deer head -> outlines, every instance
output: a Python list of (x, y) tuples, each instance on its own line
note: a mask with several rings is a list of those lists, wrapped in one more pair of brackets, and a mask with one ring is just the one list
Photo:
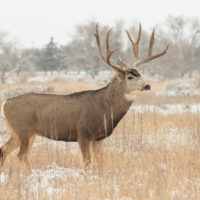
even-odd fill
[(145, 84), (145, 82), (138, 71), (135, 69), (139, 66), (152, 60), (164, 55), (167, 51), (169, 46), (169, 43), (166, 47), (163, 52), (159, 53), (155, 55), (152, 55), (152, 50), (154, 42), (154, 39), (155, 29), (153, 29), (150, 39), (149, 46), (148, 54), (146, 58), (140, 60), (138, 54), (138, 47), (141, 36), (142, 28), (141, 24), (139, 24), (139, 30), (136, 42), (134, 42), (130, 35), (128, 31), (126, 31), (127, 34), (130, 41), (132, 45), (133, 53), (136, 60), (136, 61), (132, 66), (131, 68), (128, 68), (122, 59), (117, 64), (113, 61), (111, 59), (111, 55), (118, 51), (122, 46), (117, 47), (111, 50), (110, 47), (109, 43), (109, 39), (112, 29), (112, 28), (107, 32), (106, 39), (106, 55), (103, 55), (100, 39), (99, 35), (98, 24), (96, 24), (96, 31), (95, 35), (99, 53), (104, 62), (108, 64), (116, 73), (116, 79), (124, 89), (124, 92), (129, 94), (135, 91), (150, 90), (151, 86), (147, 84)]

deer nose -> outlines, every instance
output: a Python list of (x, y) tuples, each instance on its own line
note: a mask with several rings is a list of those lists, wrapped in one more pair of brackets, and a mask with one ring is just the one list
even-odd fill
[(144, 90), (150, 90), (151, 89), (151, 85), (147, 84), (146, 84), (143, 89)]

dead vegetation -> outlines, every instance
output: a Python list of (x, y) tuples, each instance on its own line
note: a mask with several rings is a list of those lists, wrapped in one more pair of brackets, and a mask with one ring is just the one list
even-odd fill
[[(16, 151), (9, 156), (0, 174), (0, 199), (4, 200), (31, 199), (38, 199), (42, 200), (49, 199), (70, 200), (74, 199), (87, 200), (95, 200), (112, 199), (116, 200), (171, 199), (191, 199), (197, 200), (200, 195), (200, 160), (199, 158), (200, 148), (199, 144), (200, 140), (200, 116), (198, 111), (195, 113), (186, 112), (182, 114), (165, 115), (156, 111), (153, 112), (147, 111), (140, 113), (131, 109), (117, 127), (112, 136), (103, 141), (103, 162), (101, 166), (103, 172), (101, 176), (97, 173), (95, 164), (90, 172), (86, 176), (82, 170), (81, 154), (76, 143), (68, 143), (52, 141), (38, 137), (34, 143), (30, 153), (30, 161), (32, 168), (32, 174), (27, 176), (18, 170), (19, 162), (15, 156)], [(154, 94), (146, 94), (145, 97), (138, 97), (138, 105), (143, 100), (144, 105), (150, 100), (151, 104), (174, 103), (193, 103), (198, 102), (198, 97), (188, 97), (183, 99), (174, 97), (167, 98), (154, 96)], [(56, 84), (52, 83), (47, 85), (53, 87), (55, 91), (60, 94), (92, 88), (92, 84), (77, 84), (76, 87), (69, 84)], [(8, 132), (4, 130), (4, 126), (1, 122), (1, 128), (4, 133), (1, 137), (0, 143), (4, 143), (8, 138)], [(36, 84), (19, 85), (14, 87), (21, 87), (22, 91), (26, 92), (31, 88), (36, 86)], [(8, 85), (1, 85), (0, 88), (9, 89)]]

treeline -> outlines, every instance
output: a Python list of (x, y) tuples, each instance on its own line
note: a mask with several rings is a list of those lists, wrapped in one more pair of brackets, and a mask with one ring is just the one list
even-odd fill
[[(75, 28), (75, 34), (69, 43), (65, 45), (60, 45), (55, 42), (54, 38), (50, 38), (50, 42), (42, 48), (35, 48), (21, 49), (17, 47), (12, 43), (7, 41), (6, 34), (0, 34), (0, 78), (1, 82), (4, 82), (7, 76), (14, 72), (19, 73), (25, 71), (30, 71), (33, 73), (36, 71), (58, 71), (58, 72), (70, 70), (85, 70), (93, 76), (94, 76), (101, 70), (109, 69), (101, 59), (99, 55), (94, 35), (96, 22), (92, 21), (84, 24), (77, 25)], [(170, 43), (170, 47), (168, 53), (164, 56), (149, 63), (141, 67), (141, 69), (153, 75), (157, 74), (162, 75), (165, 77), (180, 77), (187, 73), (190, 74), (194, 71), (200, 69), (200, 20), (197, 18), (187, 18), (182, 16), (176, 17), (169, 16), (167, 20), (156, 27), (155, 43), (154, 45), (153, 52), (161, 52), (165, 47), (167, 43)], [(123, 21), (119, 21), (114, 25), (110, 39), (111, 47), (116, 47), (122, 44), (126, 44), (120, 51), (113, 55), (112, 59), (116, 61), (121, 56), (130, 66), (135, 62), (131, 45), (125, 33), (125, 27)], [(147, 54), (150, 35), (152, 30), (145, 30), (143, 27), (141, 41), (139, 47), (139, 54), (140, 58), (144, 58)], [(103, 48), (105, 49), (105, 36), (107, 31), (110, 27), (100, 24), (100, 34)], [(129, 32), (133, 37), (137, 37), (138, 31), (138, 23), (133, 22), (132, 26), (128, 28)]]

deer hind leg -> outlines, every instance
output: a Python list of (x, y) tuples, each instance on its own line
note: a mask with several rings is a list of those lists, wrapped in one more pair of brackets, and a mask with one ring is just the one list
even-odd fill
[(21, 163), (30, 169), (30, 165), (28, 157), (28, 154), (35, 138), (35, 135), (30, 136), (32, 137), (22, 139), (21, 142), (20, 149), (18, 155), (18, 157)]
[(84, 168), (86, 171), (89, 167), (91, 161), (91, 157), (90, 152), (91, 140), (89, 136), (88, 138), (87, 132), (88, 130), (83, 126), (79, 126), (78, 131), (78, 141), (81, 152), (83, 157)]
[(82, 137), (79, 137), (78, 141), (79, 143), (80, 148), (83, 158), (84, 168), (86, 171), (89, 167), (91, 161), (90, 150), (91, 141), (86, 138)]
[(7, 156), (18, 147), (19, 147), (20, 143), (18, 138), (12, 135), (6, 144), (3, 145), (0, 149), (0, 168), (4, 166), (3, 165)]

